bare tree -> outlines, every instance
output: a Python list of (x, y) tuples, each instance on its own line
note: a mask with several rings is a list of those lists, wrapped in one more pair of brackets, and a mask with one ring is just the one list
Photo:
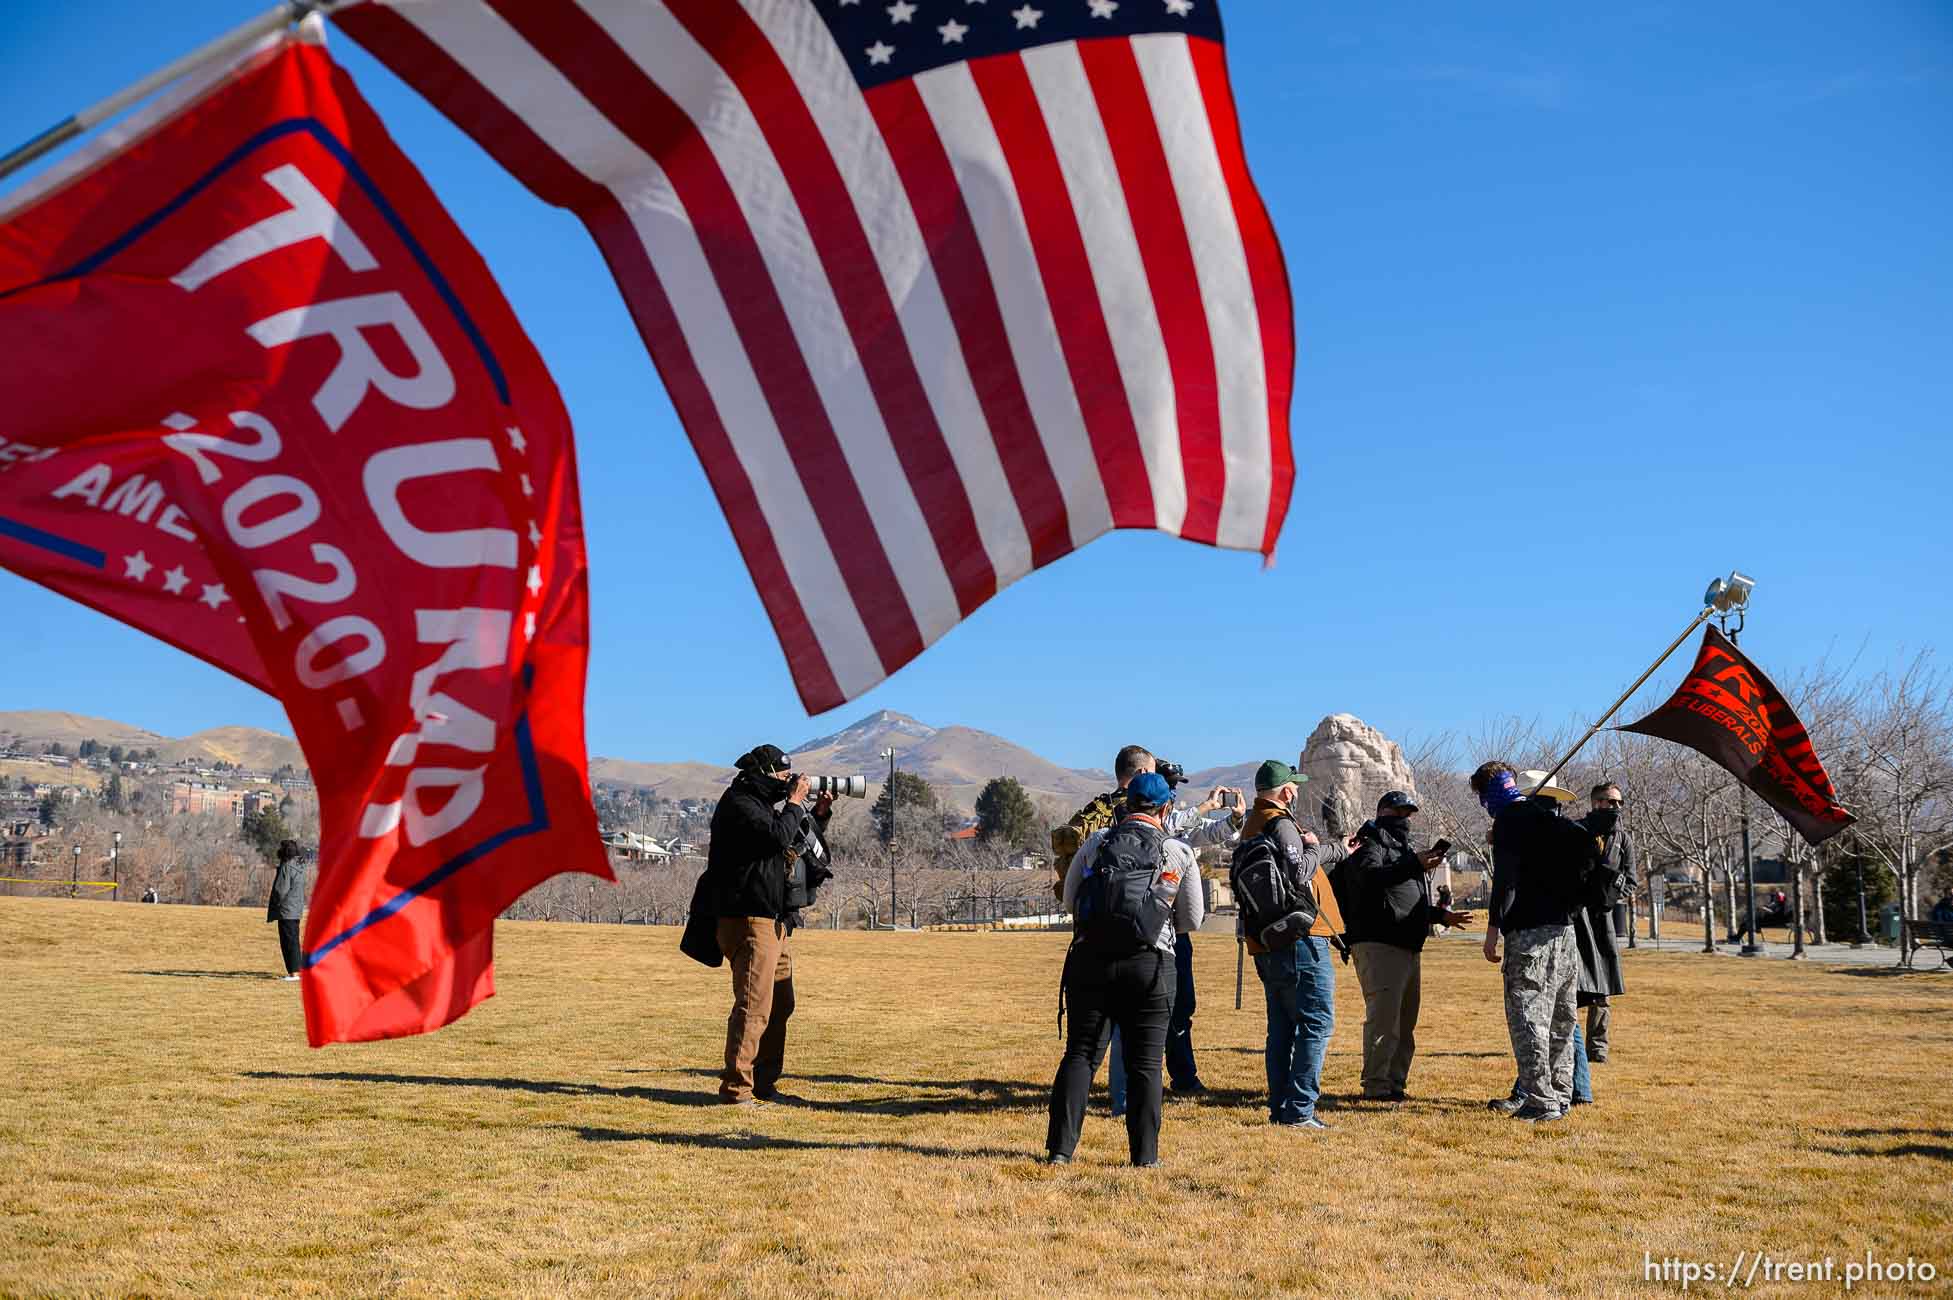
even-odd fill
[(1953, 845), (1953, 681), (1932, 662), (1931, 652), (1920, 652), (1902, 672), (1882, 674), (1871, 684), (1869, 706), (1856, 712), (1853, 728), (1857, 760), (1850, 805), (1860, 819), (1851, 831), (1856, 844), (1892, 870), (1899, 881), (1899, 901), (1905, 918), (1917, 919), (1919, 873), (1938, 853)]

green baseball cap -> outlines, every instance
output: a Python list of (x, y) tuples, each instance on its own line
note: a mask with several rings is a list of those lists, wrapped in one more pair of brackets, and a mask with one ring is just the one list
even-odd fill
[(1301, 784), (1306, 782), (1308, 778), (1280, 760), (1272, 759), (1263, 762), (1255, 773), (1255, 787), (1258, 792), (1270, 791), (1291, 783)]

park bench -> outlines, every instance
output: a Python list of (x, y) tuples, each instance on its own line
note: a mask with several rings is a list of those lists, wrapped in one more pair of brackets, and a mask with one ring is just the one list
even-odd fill
[(1926, 920), (1917, 920), (1906, 923), (1909, 934), (1906, 944), (1906, 965), (1912, 965), (1917, 951), (1925, 947), (1932, 947), (1939, 953), (1940, 965), (1936, 969), (1944, 969), (1953, 965), (1953, 922), (1942, 922)]

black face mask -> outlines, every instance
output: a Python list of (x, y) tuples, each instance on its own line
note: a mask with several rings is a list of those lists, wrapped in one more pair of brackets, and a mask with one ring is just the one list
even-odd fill
[(1606, 835), (1614, 832), (1619, 816), (1619, 810), (1609, 808), (1593, 810), (1586, 820), (1589, 828), (1599, 834)]
[(760, 797), (769, 803), (777, 803), (786, 797), (790, 789), (790, 785), (786, 775), (773, 775), (754, 772), (749, 772), (747, 777)]
[(1401, 814), (1385, 814), (1379, 816), (1376, 820), (1379, 829), (1394, 838), (1408, 840), (1408, 816)]

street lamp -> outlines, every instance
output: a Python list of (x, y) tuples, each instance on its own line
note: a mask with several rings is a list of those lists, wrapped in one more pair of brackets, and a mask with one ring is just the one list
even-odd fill
[(81, 847), (77, 843), (72, 850), (71, 888), (70, 896), (75, 897), (78, 892), (79, 863), (82, 851)]
[[(1728, 577), (1713, 579), (1704, 595), (1705, 604), (1715, 609), (1717, 621), (1734, 646), (1738, 644), (1755, 581), (1737, 570)], [(1764, 953), (1757, 926), (1750, 804), (1748, 787), (1741, 787), (1741, 833), (1747, 903), (1747, 926), (1740, 956), (1760, 958)]]
[(890, 882), (890, 895), (889, 924), (891, 931), (895, 928), (897, 890), (895, 848), (896, 812), (898, 796), (895, 779), (895, 750), (892, 746), (878, 755), (889, 760), (889, 777), (887, 789), (889, 801), (887, 835)]
[(117, 830), (112, 833), (111, 855), (112, 893), (112, 899), (119, 902), (119, 852), (123, 836), (121, 830)]

